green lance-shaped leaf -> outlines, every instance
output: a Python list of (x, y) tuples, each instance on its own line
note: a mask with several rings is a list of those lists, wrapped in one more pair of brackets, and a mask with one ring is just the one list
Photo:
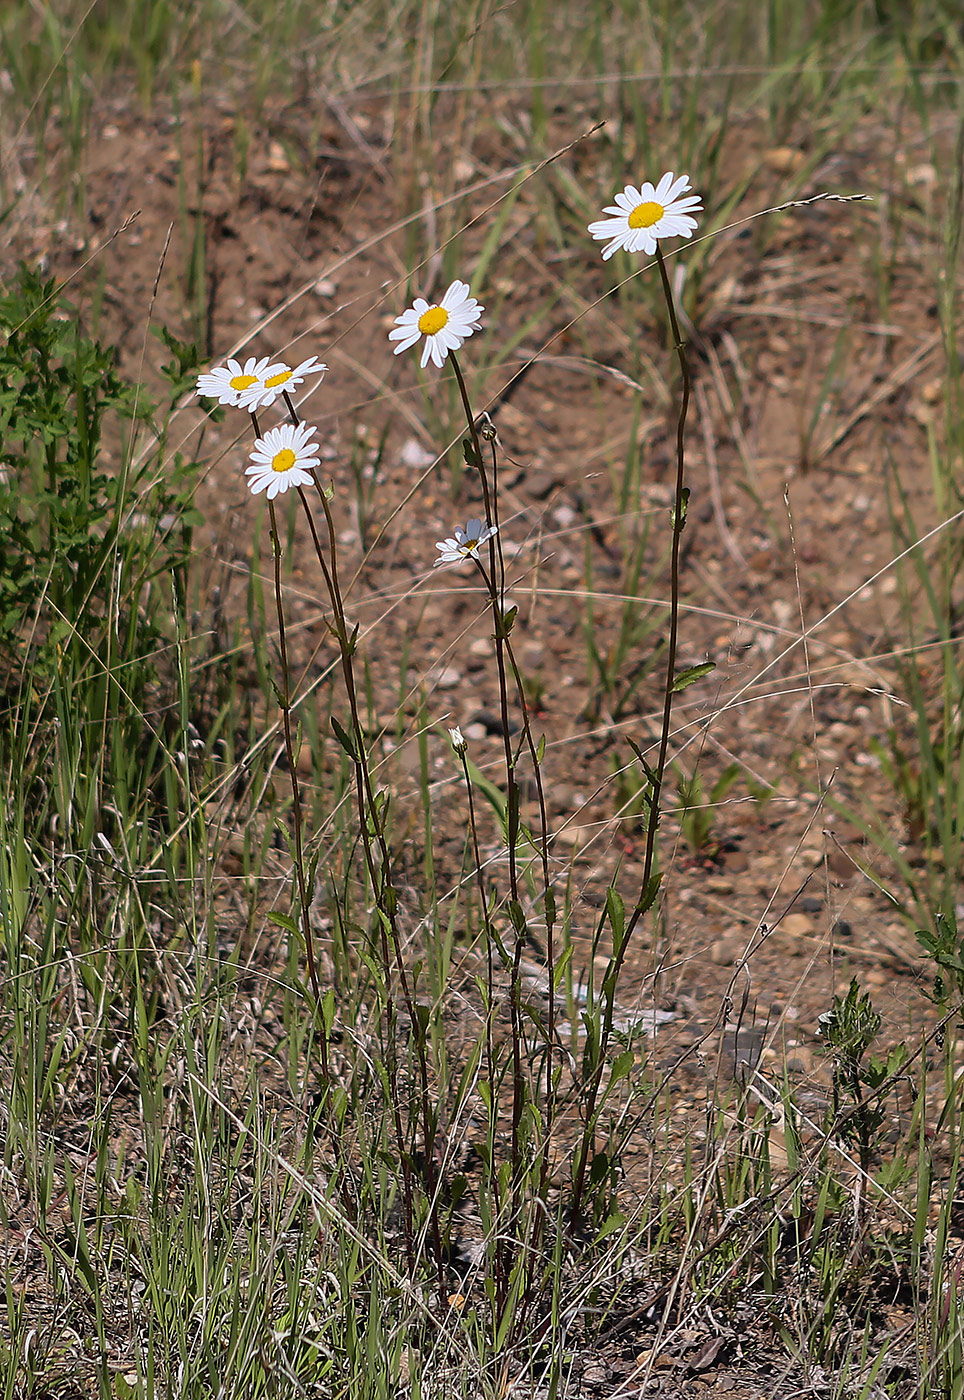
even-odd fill
[(674, 678), (672, 687), (673, 693), (677, 693), (685, 689), (715, 669), (715, 664), (712, 660), (678, 671)]
[(331, 725), (336, 737), (343, 748), (353, 762), (358, 762), (358, 756), (353, 742), (351, 738), (339, 721), (333, 716), (331, 716)]

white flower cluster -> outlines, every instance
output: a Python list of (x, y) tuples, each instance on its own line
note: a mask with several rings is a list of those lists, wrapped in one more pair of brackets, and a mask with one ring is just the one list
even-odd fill
[[(280, 361), (250, 357), (244, 363), (231, 359), (228, 363), (198, 377), (196, 391), (199, 396), (215, 400), (222, 405), (243, 409), (253, 414), (272, 405), (279, 396), (298, 387), (308, 375), (324, 374), (328, 368), (313, 356), (293, 368)], [(263, 492), (270, 501), (290, 489), (309, 485), (313, 482), (312, 470), (318, 466), (317, 443), (310, 442), (317, 430), (313, 425), (299, 423), (278, 425), (256, 439), (246, 472), (250, 489), (255, 494)]]
[(297, 388), (309, 374), (324, 374), (328, 367), (312, 356), (293, 369), (281, 361), (272, 363), (268, 357), (258, 360), (251, 356), (243, 366), (236, 360), (228, 360), (228, 365), (199, 376), (196, 391), (199, 396), (215, 399), (219, 404), (245, 409), (252, 413), (271, 406), (282, 393)]
[[(698, 196), (688, 195), (689, 177), (668, 172), (656, 184), (626, 185), (603, 211), (608, 217), (587, 225), (593, 238), (606, 243), (601, 256), (607, 261), (618, 249), (652, 256), (660, 239), (673, 236), (689, 238), (698, 226), (693, 214), (703, 208)], [(431, 361), (438, 369), (478, 328), (484, 308), (470, 293), (469, 284), (455, 279), (436, 304), (419, 297), (396, 320), (388, 335), (396, 355), (423, 342), (420, 362), (422, 369)], [(292, 368), (283, 362), (249, 357), (243, 364), (235, 359), (198, 377), (197, 395), (254, 413), (270, 407), (282, 395), (298, 387), (310, 375), (323, 375), (328, 369), (313, 356)], [(256, 440), (246, 472), (252, 493), (265, 492), (269, 501), (289, 489), (310, 485), (319, 460), (314, 426), (296, 422), (272, 428)], [(470, 519), (464, 528), (456, 527), (453, 537), (439, 542), (435, 566), (479, 559), (480, 546), (495, 535), (497, 528), (479, 519)]]

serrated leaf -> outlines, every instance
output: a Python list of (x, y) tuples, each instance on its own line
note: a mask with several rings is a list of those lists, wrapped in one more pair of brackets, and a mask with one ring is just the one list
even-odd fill
[(637, 906), (640, 915), (646, 913), (653, 905), (658, 893), (662, 879), (662, 873), (657, 873), (650, 877), (640, 896)]

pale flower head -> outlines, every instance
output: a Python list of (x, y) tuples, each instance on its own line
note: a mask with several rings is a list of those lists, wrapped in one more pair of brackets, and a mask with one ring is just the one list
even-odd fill
[(238, 406), (252, 412), (269, 407), (285, 391), (290, 392), (303, 382), (308, 374), (324, 374), (328, 367), (312, 356), (293, 369), (283, 362), (266, 364), (256, 382), (250, 385), (239, 397)]
[(467, 750), (467, 742), (458, 726), (448, 730), (450, 741), (455, 752), (461, 755)]
[(700, 198), (694, 195), (683, 197), (690, 186), (689, 177), (668, 172), (663, 175), (656, 186), (646, 181), (639, 189), (628, 185), (614, 196), (614, 205), (605, 208), (604, 213), (613, 216), (590, 224), (587, 229), (597, 241), (610, 240), (601, 252), (605, 261), (620, 247), (631, 253), (642, 252), (649, 257), (655, 253), (658, 240), (672, 236), (690, 237), (699, 225), (691, 213), (702, 209)]
[(314, 480), (311, 469), (319, 465), (318, 445), (310, 441), (318, 429), (313, 425), (303, 423), (296, 425), (284, 424), (267, 431), (263, 437), (256, 440), (246, 472), (249, 487), (254, 495), (266, 490), (267, 499), (271, 500), (291, 488), (310, 485)]
[(450, 351), (459, 349), (464, 341), (475, 331), (484, 308), (469, 293), (469, 284), (456, 280), (451, 283), (439, 303), (431, 305), (423, 298), (416, 298), (412, 307), (395, 319), (395, 328), (389, 332), (389, 340), (400, 342), (393, 348), (396, 355), (416, 345), (421, 337), (425, 340), (421, 357), (421, 367), (425, 367), (429, 359), (440, 369)]
[(481, 519), (469, 519), (464, 529), (456, 527), (453, 537), (436, 543), (441, 555), (434, 562), (433, 568), (448, 563), (457, 563), (478, 558), (480, 546), (497, 533), (497, 527), (486, 525)]
[(232, 407), (239, 406), (242, 396), (261, 383), (261, 376), (270, 363), (268, 356), (259, 360), (251, 356), (243, 364), (231, 358), (225, 366), (220, 366), (207, 373), (198, 376), (196, 392), (201, 397), (214, 399), (220, 404)]

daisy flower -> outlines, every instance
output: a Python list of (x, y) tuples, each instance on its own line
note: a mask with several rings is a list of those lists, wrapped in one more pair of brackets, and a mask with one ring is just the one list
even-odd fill
[(269, 356), (259, 360), (251, 356), (243, 365), (232, 358), (228, 363), (198, 377), (196, 392), (199, 396), (215, 399), (222, 405), (237, 407), (242, 395), (261, 382), (261, 376), (270, 363)]
[(463, 754), (467, 748), (467, 743), (459, 727), (457, 726), (448, 730), (450, 741), (453, 748), (458, 754)]
[(689, 238), (698, 225), (690, 212), (702, 209), (700, 198), (694, 195), (683, 197), (690, 186), (689, 177), (668, 172), (663, 175), (656, 187), (646, 181), (639, 189), (628, 185), (614, 196), (615, 204), (602, 211), (612, 217), (591, 223), (587, 229), (597, 241), (611, 240), (601, 252), (605, 261), (618, 249), (622, 248), (631, 253), (642, 252), (649, 257), (655, 252), (658, 240), (672, 235)]
[(290, 391), (302, 383), (308, 374), (324, 374), (327, 370), (327, 365), (317, 362), (316, 356), (312, 356), (293, 369), (283, 362), (267, 364), (256, 380), (239, 395), (238, 406), (252, 412), (269, 407), (285, 390)]
[(431, 305), (423, 298), (416, 298), (412, 307), (395, 319), (396, 328), (389, 332), (389, 339), (398, 342), (393, 352), (397, 355), (414, 346), (423, 335), (425, 339), (420, 366), (425, 367), (429, 359), (440, 369), (449, 351), (459, 349), (462, 344), (477, 328), (477, 323), (484, 309), (469, 293), (469, 284), (456, 280), (451, 283), (439, 304)]
[(291, 488), (309, 485), (314, 481), (310, 470), (319, 465), (319, 457), (310, 455), (318, 449), (318, 445), (310, 441), (318, 429), (313, 425), (302, 423), (297, 425), (286, 424), (270, 429), (263, 437), (256, 440), (251, 456), (251, 463), (246, 469), (249, 487), (254, 495), (266, 490), (268, 501)]
[(481, 519), (469, 519), (464, 530), (460, 527), (456, 527), (453, 537), (437, 543), (436, 547), (440, 552), (440, 557), (434, 561), (433, 567), (448, 563), (460, 563), (465, 560), (478, 558), (479, 547), (497, 533), (497, 527), (485, 525)]

